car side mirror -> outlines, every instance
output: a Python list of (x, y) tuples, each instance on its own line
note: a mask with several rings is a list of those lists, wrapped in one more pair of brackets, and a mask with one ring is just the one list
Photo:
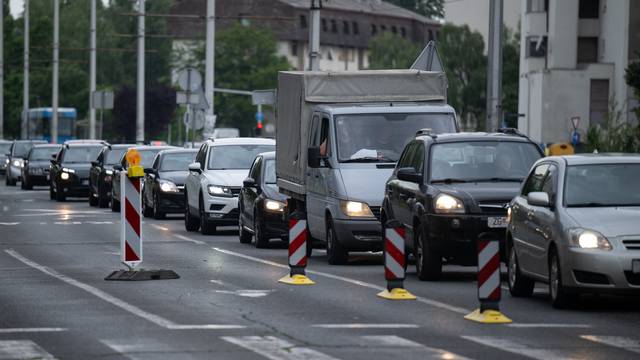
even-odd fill
[(254, 179), (252, 178), (246, 178), (245, 180), (244, 178), (243, 185), (245, 187), (256, 187), (256, 183)]
[(144, 173), (147, 174), (155, 174), (155, 169), (151, 168), (144, 168)]
[(322, 157), (320, 153), (320, 147), (310, 147), (308, 149), (307, 160), (309, 169), (310, 168), (319, 168), (321, 167), (321, 163)]
[(422, 174), (417, 173), (414, 168), (410, 167), (406, 167), (408, 168), (401, 168), (397, 171), (397, 175), (396, 175), (399, 180), (411, 182), (420, 184), (423, 180), (423, 178)]
[(527, 196), (527, 200), (529, 204), (533, 206), (546, 207), (550, 207), (550, 200), (548, 194), (545, 192), (530, 192)]
[(91, 164), (93, 167), (97, 167), (101, 164), (97, 161), (92, 161)]
[(123, 169), (122, 165), (120, 164), (115, 164), (114, 166), (113, 164), (113, 169), (117, 171), (122, 171)]
[(194, 172), (201, 173), (202, 171), (201, 167), (200, 169), (200, 164), (199, 162), (195, 162), (190, 164), (189, 163), (188, 169), (190, 172)]

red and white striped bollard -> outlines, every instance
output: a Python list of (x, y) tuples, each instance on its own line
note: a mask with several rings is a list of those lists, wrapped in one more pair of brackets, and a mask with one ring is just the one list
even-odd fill
[(387, 289), (379, 293), (378, 296), (386, 299), (395, 300), (414, 300), (417, 298), (405, 289), (403, 284), (406, 274), (406, 264), (405, 245), (404, 241), (405, 235), (405, 230), (399, 222), (395, 220), (391, 220), (386, 223), (383, 228), (384, 236), (384, 260), (385, 278), (387, 282)]

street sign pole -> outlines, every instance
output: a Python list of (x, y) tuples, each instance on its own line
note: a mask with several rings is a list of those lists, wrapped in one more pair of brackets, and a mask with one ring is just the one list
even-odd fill
[(145, 0), (139, 0), (138, 19), (138, 39), (137, 56), (138, 54), (137, 63), (137, 107), (136, 130), (136, 142), (140, 143), (144, 142), (144, 128), (145, 118), (144, 120), (145, 94)]
[(51, 144), (57, 144), (58, 138), (58, 105), (59, 59), (59, 0), (54, 0), (53, 3), (54, 7), (53, 18), (53, 60), (52, 64), (53, 68), (52, 83), (52, 105), (51, 138)]
[(96, 0), (91, 0), (90, 27), (90, 88), (89, 95), (90, 93), (89, 120), (89, 139), (96, 139), (96, 114), (95, 107), (93, 103), (93, 94), (96, 90)]
[(24, 13), (23, 17), (24, 23), (24, 28), (23, 32), (24, 40), (23, 67), (23, 109), (21, 121), (21, 139), (26, 139), (28, 136), (27, 131), (27, 127), (29, 104), (29, 4), (30, 0), (24, 0)]

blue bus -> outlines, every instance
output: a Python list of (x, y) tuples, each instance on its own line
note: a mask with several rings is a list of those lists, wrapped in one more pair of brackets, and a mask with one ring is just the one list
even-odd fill
[[(28, 116), (28, 139), (35, 139), (46, 140), (51, 143), (51, 126), (52, 114), (53, 112), (51, 107), (45, 108), (37, 108), (29, 109)], [(60, 144), (67, 140), (76, 139), (76, 128), (77, 112), (75, 108), (58, 108), (58, 132), (57, 143)]]

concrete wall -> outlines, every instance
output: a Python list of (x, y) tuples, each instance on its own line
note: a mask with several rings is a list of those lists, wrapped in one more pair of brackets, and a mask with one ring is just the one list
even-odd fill
[(578, 14), (578, 6), (579, 0), (549, 0), (549, 21), (548, 68), (565, 69), (571, 69), (576, 67), (577, 57)]

